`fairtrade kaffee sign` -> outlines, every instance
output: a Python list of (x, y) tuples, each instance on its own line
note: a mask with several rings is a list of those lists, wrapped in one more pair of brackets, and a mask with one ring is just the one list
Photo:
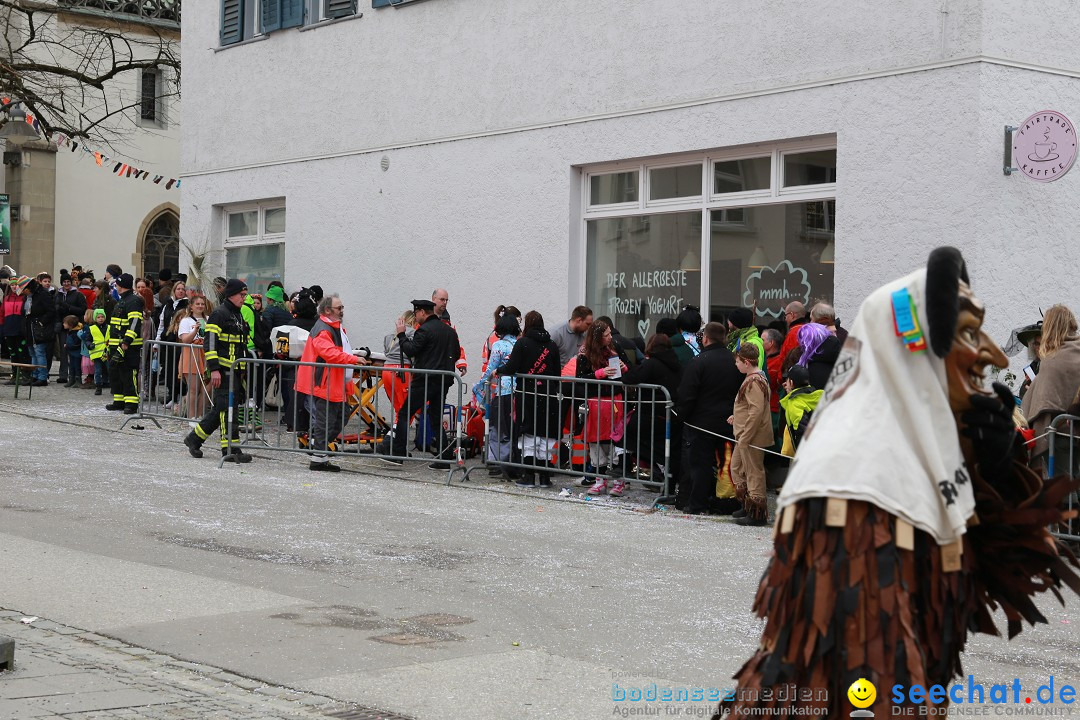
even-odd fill
[(1060, 113), (1049, 109), (1031, 115), (1013, 133), (1013, 166), (1029, 178), (1039, 182), (1050, 182), (1060, 179), (1070, 170), (1077, 156), (1077, 142), (1075, 129), (1070, 120)]

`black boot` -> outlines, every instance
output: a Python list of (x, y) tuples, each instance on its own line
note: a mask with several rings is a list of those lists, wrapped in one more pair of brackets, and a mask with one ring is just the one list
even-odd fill
[(188, 449), (191, 456), (195, 458), (202, 458), (203, 454), (201, 450), (201, 442), (195, 434), (192, 432), (185, 437), (184, 442)]
[[(537, 474), (539, 485), (541, 487), (552, 487), (551, 473), (540, 470)], [(552, 463), (546, 460), (536, 460), (537, 467), (550, 468)]]
[(225, 459), (225, 462), (231, 462), (240, 464), (252, 462), (253, 458), (251, 455), (245, 453), (238, 448), (233, 448), (231, 452), (226, 448), (222, 448), (222, 454)]
[[(535, 483), (535, 471), (532, 469), (521, 470), (518, 477), (511, 476), (511, 479), (514, 479), (516, 484), (521, 486), (532, 487)], [(535, 458), (531, 457), (526, 457), (521, 459), (522, 464), (531, 466), (535, 466)]]

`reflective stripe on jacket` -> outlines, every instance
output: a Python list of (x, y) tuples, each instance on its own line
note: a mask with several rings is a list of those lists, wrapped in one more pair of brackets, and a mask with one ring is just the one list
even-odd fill
[(106, 349), (108, 341), (108, 329), (104, 326), (99, 327), (96, 323), (87, 328), (90, 336), (89, 351), (90, 360), (94, 360), (102, 358)]
[(203, 343), (207, 370), (213, 372), (242, 367), (242, 360), (247, 357), (247, 327), (238, 308), (227, 300), (211, 313), (206, 323)]
[(143, 345), (142, 328), (145, 306), (143, 298), (129, 290), (124, 293), (114, 307), (109, 322), (108, 347), (116, 347), (122, 344), (126, 344), (130, 347)]

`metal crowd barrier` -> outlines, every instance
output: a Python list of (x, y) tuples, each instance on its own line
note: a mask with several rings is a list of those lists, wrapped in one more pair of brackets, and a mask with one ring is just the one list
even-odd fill
[(138, 413), (127, 417), (121, 429), (133, 420), (148, 419), (161, 429), (160, 419), (197, 421), (212, 404), (212, 390), (204, 373), (190, 372), (182, 375), (181, 370), (195, 370), (204, 366), (202, 343), (195, 344), (152, 340), (144, 342), (140, 361)]
[[(1072, 476), (1077, 475), (1077, 423), (1080, 422), (1080, 417), (1064, 414), (1054, 418), (1049, 427), (1047, 460), (1046, 467), (1048, 477), (1052, 477), (1057, 473), (1065, 472)], [(1080, 542), (1080, 519), (1071, 518), (1050, 529), (1051, 533), (1058, 538), (1072, 542)], [(1080, 498), (1075, 491), (1069, 495), (1066, 501), (1065, 510), (1080, 510)], [(1059, 450), (1065, 450), (1065, 459), (1059, 454)], [(1063, 426), (1067, 426), (1067, 431), (1062, 431)], [(1066, 463), (1063, 468), (1062, 459)]]
[(674, 495), (675, 470), (672, 466), (673, 402), (666, 388), (658, 385), (627, 385), (618, 380), (603, 380), (521, 374), (514, 377), (513, 395), (498, 396), (498, 380), (493, 384), (488, 413), (489, 428), (483, 454), (483, 464), (470, 467), (465, 474), (465, 479), (479, 467), (500, 468), (508, 474), (525, 473), (572, 475), (595, 480), (603, 477), (610, 487), (617, 479), (658, 489), (666, 496)]
[[(272, 359), (245, 359), (239, 371), (222, 373), (222, 382), (229, 394), (227, 425), (236, 427), (235, 432), (226, 432), (226, 448), (230, 453), (234, 448), (305, 454), (321, 458), (346, 457), (447, 463), (447, 485), (457, 471), (464, 472), (461, 415), (466, 386), (456, 372), (372, 365), (364, 366)], [(345, 371), (341, 383), (343, 402), (327, 402), (295, 391), (297, 372), (306, 365), (316, 372)], [(437, 456), (410, 455), (410, 440), (421, 450), (436, 452)], [(438, 419), (434, 427), (427, 426), (429, 416)], [(416, 423), (417, 430), (410, 439), (410, 425)]]

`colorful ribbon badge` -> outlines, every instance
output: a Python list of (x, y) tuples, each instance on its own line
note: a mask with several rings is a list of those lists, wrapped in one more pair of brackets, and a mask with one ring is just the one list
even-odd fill
[(906, 348), (910, 352), (915, 353), (924, 352), (928, 346), (918, 321), (918, 315), (914, 300), (907, 289), (903, 288), (892, 293), (892, 301), (895, 329), (897, 336), (902, 338)]

